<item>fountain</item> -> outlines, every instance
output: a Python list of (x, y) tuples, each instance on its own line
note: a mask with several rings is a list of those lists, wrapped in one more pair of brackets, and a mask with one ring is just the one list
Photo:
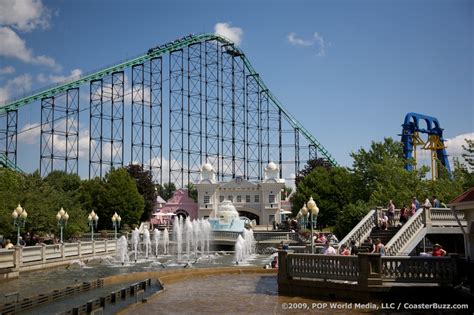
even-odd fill
[(237, 265), (241, 262), (246, 262), (251, 255), (255, 254), (255, 239), (253, 235), (253, 231), (251, 230), (244, 229), (243, 234), (238, 236), (235, 246), (235, 258)]
[(163, 254), (166, 255), (169, 253), (169, 233), (167, 228), (164, 229), (163, 238)]
[(158, 229), (154, 229), (153, 232), (153, 243), (155, 250), (155, 256), (158, 257), (159, 243), (160, 235), (160, 231)]
[(151, 243), (150, 238), (150, 233), (148, 229), (149, 228), (145, 228), (143, 234), (143, 243), (145, 246), (145, 259), (148, 259), (150, 248)]
[(117, 260), (123, 265), (129, 262), (128, 249), (128, 244), (126, 236), (122, 235), (117, 241), (117, 249), (116, 253), (117, 257)]
[(139, 236), (139, 232), (138, 228), (135, 228), (132, 232), (131, 243), (132, 241), (132, 250), (135, 258), (134, 261), (137, 262), (138, 256), (138, 250)]
[(211, 226), (212, 231), (220, 231), (243, 232), (246, 226), (246, 224), (250, 224), (252, 222), (247, 218), (243, 217), (239, 217), (239, 214), (236, 209), (232, 202), (228, 200), (224, 200), (219, 206), (215, 213), (213, 218), (208, 219)]

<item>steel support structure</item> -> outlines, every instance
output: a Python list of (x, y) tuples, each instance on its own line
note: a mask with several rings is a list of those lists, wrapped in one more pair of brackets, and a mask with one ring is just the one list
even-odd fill
[(111, 75), (99, 80), (90, 81), (90, 117), (89, 124), (90, 132), (89, 155), (89, 178), (98, 177), (102, 178), (110, 168), (119, 167), (123, 166), (124, 148), (124, 71), (111, 73)]
[(267, 164), (271, 161), (270, 152), (270, 104), (269, 99), (268, 90), (261, 90), (260, 101), (260, 137), (261, 159), (260, 172), (259, 179), (263, 179), (264, 177), (263, 171)]
[(151, 59), (149, 64), (150, 66), (150, 109), (149, 107), (150, 123), (149, 129), (150, 137), (150, 141), (149, 148), (150, 152), (149, 161), (149, 168), (156, 183), (163, 184), (163, 62), (161, 57)]
[(314, 145), (310, 144), (308, 146), (309, 155), (308, 158), (309, 160), (313, 160), (318, 158), (317, 152), (317, 148)]
[(247, 175), (247, 167), (246, 163), (247, 159), (246, 150), (246, 115), (246, 84), (245, 65), (241, 54), (234, 51), (233, 54), (234, 73), (233, 106), (233, 153), (232, 161), (233, 165), (233, 171), (232, 175), (235, 179), (236, 176), (241, 176), (245, 178)]
[[(4, 114), (0, 115), (0, 153), (5, 155), (10, 161), (17, 165), (17, 145), (18, 123), (18, 110), (10, 110)], [(2, 129), (1, 126), (6, 126)]]
[(204, 146), (205, 162), (211, 164), (215, 169), (218, 179), (221, 173), (219, 160), (220, 154), (220, 113), (219, 109), (220, 105), (220, 45), (218, 41), (213, 40), (205, 42), (205, 58), (204, 65), (205, 81), (204, 79), (205, 87), (204, 104), (205, 108), (204, 125)]
[(295, 157), (294, 161), (295, 171), (295, 175), (297, 178), (300, 170), (300, 146), (299, 142), (300, 139), (299, 130), (298, 128), (294, 128), (294, 132), (295, 142), (294, 140), (295, 148)]
[(144, 170), (149, 170), (153, 176), (155, 182), (162, 184), (162, 58), (155, 58), (143, 64), (134, 65), (131, 70), (132, 76), (132, 86), (131, 141), (131, 163), (141, 165)]
[(65, 172), (78, 174), (79, 142), (79, 88), (68, 89), (65, 94), (60, 94), (54, 97), (45, 98), (41, 100), (41, 120), (40, 143), (40, 172), (41, 176), (45, 176), (54, 170), (60, 170)]
[(246, 180), (259, 180), (261, 175), (261, 155), (260, 136), (261, 132), (260, 127), (260, 87), (258, 84), (258, 74), (253, 75), (247, 75), (246, 80), (246, 125)]
[(199, 180), (200, 168), (203, 162), (203, 142), (202, 138), (203, 132), (202, 114), (203, 104), (202, 97), (203, 93), (202, 80), (203, 76), (202, 65), (202, 43), (196, 43), (187, 46), (187, 105), (184, 110), (185, 118), (188, 123), (184, 125), (187, 142), (186, 152), (187, 160), (184, 171), (186, 175), (186, 183), (194, 183)]
[(221, 132), (220, 139), (221, 145), (220, 168), (221, 172), (219, 180), (223, 181), (235, 177), (235, 98), (235, 70), (234, 59), (232, 53), (235, 45), (232, 44), (221, 45), (221, 118)]
[(184, 187), (184, 149), (186, 146), (184, 131), (184, 51), (182, 49), (169, 52), (169, 183), (173, 183), (179, 187)]

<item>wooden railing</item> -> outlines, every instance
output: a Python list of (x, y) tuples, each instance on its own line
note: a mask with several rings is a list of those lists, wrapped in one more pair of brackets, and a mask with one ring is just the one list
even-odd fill
[(377, 221), (374, 218), (376, 214), (376, 210), (370, 210), (362, 220), (338, 243), (339, 247), (344, 244), (348, 246), (353, 239), (357, 243), (359, 243), (366, 239), (370, 234)]
[(432, 282), (448, 284), (452, 282), (456, 272), (456, 265), (454, 260), (450, 257), (404, 257), (382, 257), (382, 277), (384, 281), (409, 282)]
[(340, 280), (358, 280), (359, 272), (356, 256), (332, 256), (324, 255), (302, 254), (289, 254), (287, 263), (288, 269), (288, 274), (290, 277), (309, 278), (333, 279)]

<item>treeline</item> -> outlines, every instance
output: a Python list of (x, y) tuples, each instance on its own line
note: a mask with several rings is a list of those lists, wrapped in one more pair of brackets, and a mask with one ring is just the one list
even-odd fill
[(292, 211), (295, 216), (311, 195), (317, 203), (320, 210), (317, 220), (319, 226), (334, 226), (334, 233), (340, 238), (344, 237), (366, 214), (370, 210), (377, 206), (385, 207), (390, 199), (394, 201), (397, 208), (410, 204), (412, 197), (417, 197), (422, 204), (426, 197), (431, 199), (433, 195), (446, 204), (455, 197), (474, 185), (474, 146), (472, 141), (466, 140), (466, 146), (463, 146), (466, 152), (463, 156), (468, 163), (461, 164), (457, 161), (451, 178), (445, 168), (441, 166), (439, 172), (439, 178), (435, 180), (427, 179), (429, 168), (425, 166), (409, 172), (404, 168), (406, 161), (403, 155), (403, 144), (387, 137), (383, 142), (373, 142), (368, 150), (361, 148), (358, 152), (350, 154), (353, 159), (353, 168), (333, 167), (317, 159), (309, 161), (305, 168), (297, 177), (296, 190), (292, 197)]
[(68, 213), (69, 219), (65, 233), (66, 237), (77, 235), (89, 231), (87, 216), (93, 210), (99, 215), (98, 230), (112, 229), (111, 217), (115, 212), (119, 213), (122, 219), (122, 226), (126, 228), (148, 219), (153, 209), (157, 194), (161, 195), (165, 200), (169, 198), (175, 189), (174, 184), (161, 186), (153, 184), (151, 172), (145, 170), (139, 165), (130, 165), (124, 168), (112, 169), (102, 179), (96, 178), (89, 180), (81, 180), (79, 176), (59, 171), (53, 171), (48, 176), (41, 178), (38, 171), (32, 174), (23, 175), (8, 169), (0, 168), (0, 234), (9, 237), (14, 235), (16, 230), (13, 226), (11, 214), (19, 203), (28, 213), (26, 225), (22, 232), (29, 231), (41, 236), (50, 233), (58, 234), (57, 222), (55, 216), (62, 206)]

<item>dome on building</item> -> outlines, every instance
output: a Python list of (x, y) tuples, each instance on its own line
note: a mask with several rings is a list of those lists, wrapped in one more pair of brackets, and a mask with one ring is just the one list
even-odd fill
[(210, 163), (206, 163), (202, 166), (202, 170), (204, 171), (208, 171), (209, 172), (214, 171), (213, 167)]
[(267, 166), (267, 169), (273, 171), (278, 169), (278, 167), (274, 162), (270, 162)]

